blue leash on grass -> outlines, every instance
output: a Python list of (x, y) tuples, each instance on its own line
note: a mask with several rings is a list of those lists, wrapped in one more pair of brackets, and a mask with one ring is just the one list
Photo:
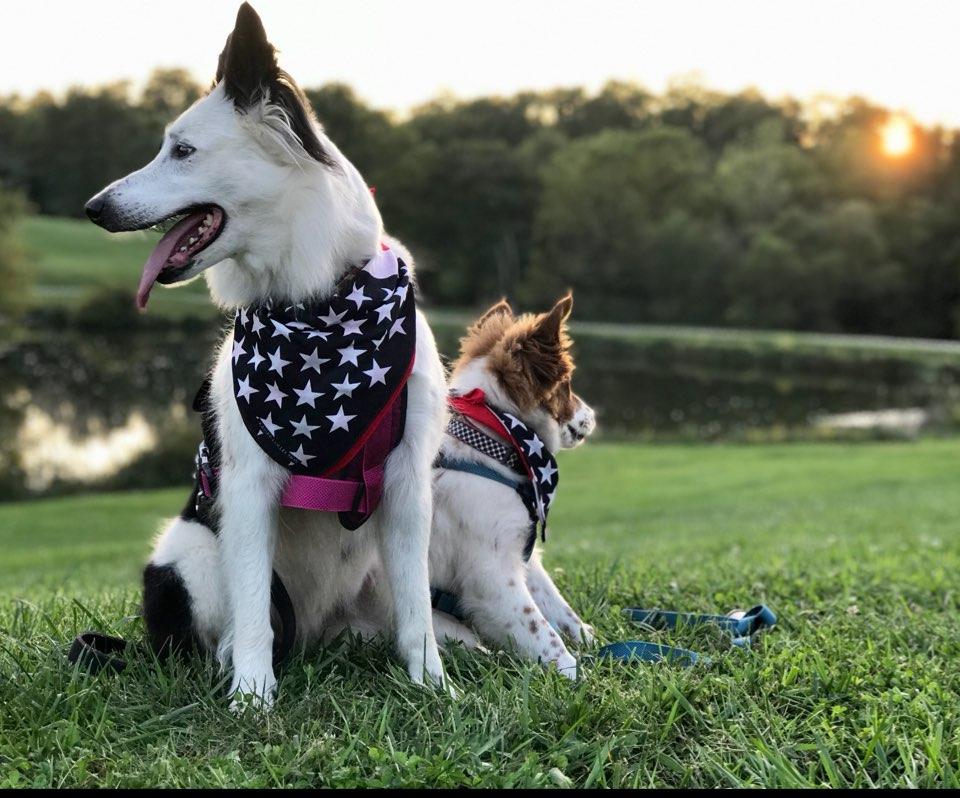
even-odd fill
[[(745, 612), (735, 611), (728, 615), (699, 614), (651, 609), (627, 608), (623, 612), (631, 621), (656, 629), (675, 629), (707, 624), (716, 626), (731, 633), (731, 646), (738, 648), (749, 647), (753, 636), (762, 630), (773, 627), (777, 621), (776, 615), (765, 605), (758, 605)], [(691, 650), (641, 640), (626, 640), (605, 645), (595, 654), (595, 659), (611, 659), (627, 662), (668, 662), (688, 667), (702, 661), (709, 664), (709, 659)]]

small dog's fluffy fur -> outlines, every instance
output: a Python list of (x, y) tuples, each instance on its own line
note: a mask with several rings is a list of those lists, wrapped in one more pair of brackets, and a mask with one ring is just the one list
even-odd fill
[[(486, 641), (513, 646), (523, 655), (546, 664), (555, 663), (560, 672), (572, 678), (576, 675), (576, 662), (555, 630), (577, 643), (591, 643), (594, 633), (568, 605), (542, 565), (538, 549), (526, 564), (522, 555), (531, 525), (527, 511), (513, 489), (492, 480), (458, 471), (435, 471), (433, 524), (430, 551), (431, 584), (456, 594), (472, 625)], [(565, 297), (548, 313), (515, 317), (506, 301), (495, 305), (475, 323), (461, 341), (461, 353), (452, 374), (451, 387), (462, 394), (480, 387), (491, 404), (516, 416), (536, 432), (551, 452), (579, 445), (595, 428), (594, 411), (570, 388), (573, 365), (565, 324), (573, 303), (570, 297)], [(451, 459), (476, 460), (509, 476), (509, 469), (451, 436), (444, 435), (441, 451)], [(446, 616), (438, 616), (437, 635), (472, 643), (470, 636)]]
[[(145, 605), (147, 626), (155, 642), (197, 640), (233, 667), (231, 695), (269, 705), (276, 686), (271, 654), (271, 566), (280, 574), (293, 600), (301, 639), (311, 641), (331, 629), (362, 599), (370, 584), (384, 582), (389, 595), (390, 622), (400, 653), (414, 682), (444, 683), (444, 675), (431, 621), (427, 562), (431, 514), (431, 468), (445, 424), (445, 376), (430, 329), (422, 315), (417, 316), (415, 368), (409, 381), (404, 438), (386, 461), (382, 504), (360, 531), (345, 531), (334, 514), (278, 509), (279, 494), (289, 474), (265, 454), (247, 432), (236, 405), (231, 376), (231, 334), (222, 342), (213, 371), (211, 392), (222, 459), (217, 505), (221, 530), (219, 539), (201, 524), (180, 518), (169, 522), (157, 540), (146, 572)], [(363, 178), (316, 124), (301, 92), (277, 63), (258, 16), (244, 3), (221, 59), (214, 89), (167, 127), (161, 151), (150, 164), (108, 186), (87, 204), (89, 216), (110, 231), (144, 229), (201, 206), (221, 209), (225, 221), (207, 244), (175, 269), (165, 268), (157, 280), (171, 285), (204, 274), (215, 302), (230, 310), (270, 298), (296, 302), (330, 296), (347, 267), (372, 259), (384, 237), (381, 217)], [(412, 260), (397, 242), (389, 243), (412, 269)]]

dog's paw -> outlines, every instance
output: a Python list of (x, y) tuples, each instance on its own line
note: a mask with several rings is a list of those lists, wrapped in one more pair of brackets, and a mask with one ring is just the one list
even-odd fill
[(446, 677), (443, 684), (443, 689), (450, 698), (455, 701), (459, 700), (462, 696), (462, 691), (456, 687), (450, 679)]
[(572, 681), (578, 680), (581, 676), (577, 660), (570, 653), (564, 653), (554, 662), (559, 673)]
[(232, 713), (241, 714), (248, 710), (262, 712), (269, 711), (272, 707), (276, 698), (277, 684), (274, 676), (270, 674), (259, 677), (250, 677), (234, 676), (229, 694), (231, 699), (229, 707)]
[(594, 628), (588, 624), (582, 624), (580, 628), (579, 634), (576, 639), (578, 644), (583, 647), (592, 647), (596, 638), (596, 634)]
[(595, 631), (592, 626), (586, 624), (574, 617), (566, 621), (562, 622), (559, 627), (559, 631), (563, 633), (573, 644), (579, 647), (588, 647), (592, 646), (595, 640)]

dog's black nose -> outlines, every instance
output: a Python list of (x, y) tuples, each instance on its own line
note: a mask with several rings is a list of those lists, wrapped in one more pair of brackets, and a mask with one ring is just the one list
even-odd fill
[(86, 204), (84, 209), (89, 219), (96, 223), (100, 221), (101, 214), (106, 203), (105, 197), (101, 194), (98, 194), (89, 200)]

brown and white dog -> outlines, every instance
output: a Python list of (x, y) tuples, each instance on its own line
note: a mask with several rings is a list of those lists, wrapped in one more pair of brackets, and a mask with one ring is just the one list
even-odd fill
[[(576, 663), (557, 631), (576, 643), (591, 644), (594, 632), (569, 606), (544, 568), (531, 536), (531, 516), (516, 490), (503, 483), (461, 470), (434, 468), (434, 504), (429, 563), (432, 588), (454, 594), (467, 621), (487, 642), (514, 647), (521, 653), (546, 665), (554, 663), (565, 676), (576, 678)], [(571, 388), (574, 366), (566, 323), (572, 308), (572, 296), (566, 296), (547, 313), (515, 316), (506, 300), (490, 308), (466, 333), (449, 384), (455, 395), (482, 389), (489, 405), (522, 421), (544, 444), (551, 453), (578, 446), (595, 428), (595, 413)], [(513, 478), (510, 468), (447, 432), (441, 445), (441, 460), (476, 463)], [(470, 632), (445, 613), (434, 612), (436, 637), (460, 640), (469, 645), (475, 641)]]

